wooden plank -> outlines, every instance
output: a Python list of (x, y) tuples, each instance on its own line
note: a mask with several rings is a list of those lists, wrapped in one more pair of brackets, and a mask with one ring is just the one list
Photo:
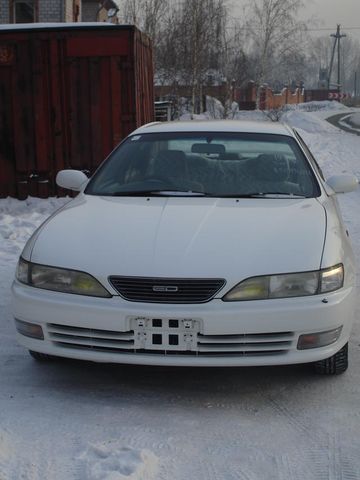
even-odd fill
[(9, 92), (11, 91), (12, 77), (12, 68), (10, 67), (0, 66), (0, 130), (1, 134), (0, 149), (0, 198), (4, 198), (8, 196), (14, 196), (16, 192), (15, 177), (15, 158), (13, 132), (13, 119), (11, 98), (9, 98)]
[(49, 170), (51, 170), (50, 143), (50, 115), (49, 94), (49, 85), (48, 66), (49, 62), (48, 47), (48, 42), (43, 42), (36, 39), (33, 43), (33, 98), (34, 120), (35, 146), (35, 158), (34, 173), (39, 174), (48, 175)]
[(110, 59), (103, 56), (100, 60), (100, 81), (101, 103), (101, 114), (100, 119), (102, 126), (102, 157), (105, 158), (108, 156), (112, 149), (112, 121), (111, 98), (110, 75)]
[(15, 154), (15, 165), (17, 180), (17, 188), (19, 198), (25, 198), (28, 194), (28, 182), (30, 174), (36, 170), (35, 155), (34, 116), (33, 105), (33, 67), (32, 63), (33, 51), (33, 42), (22, 42), (17, 44), (17, 62), (14, 67), (13, 71), (11, 91), (12, 95), (13, 119), (14, 148)]
[(90, 71), (90, 107), (91, 129), (91, 136), (90, 140), (92, 153), (91, 171), (94, 171), (98, 165), (102, 162), (103, 158), (102, 138), (103, 130), (103, 126), (101, 120), (101, 92), (99, 87), (100, 83), (100, 58), (92, 58), (89, 65)]
[(123, 137), (122, 128), (122, 105), (121, 98), (122, 94), (121, 89), (122, 80), (121, 69), (121, 63), (118, 57), (112, 57), (110, 61), (111, 63), (111, 92), (112, 122), (112, 149), (121, 141)]
[(89, 59), (80, 57), (78, 60), (79, 67), (78, 74), (79, 74), (77, 95), (78, 95), (78, 119), (79, 123), (78, 128), (78, 136), (72, 139), (79, 145), (78, 154), (78, 165), (83, 170), (91, 170), (90, 166), (92, 162), (92, 155), (90, 138), (91, 134), (91, 113), (90, 104)]
[(79, 93), (80, 89), (79, 78), (79, 63), (78, 59), (72, 59), (67, 61), (67, 81), (68, 93), (67, 97), (68, 105), (68, 121), (69, 127), (70, 165), (71, 168), (81, 168), (80, 158), (81, 156), (81, 151), (79, 143), (77, 140), (82, 132), (79, 129), (80, 122), (79, 117), (80, 100)]
[(17, 62), (13, 69), (12, 82), (12, 99), (14, 116), (13, 119), (16, 172), (26, 174), (31, 170), (35, 170), (35, 164), (34, 159), (35, 155), (34, 146), (33, 117), (33, 108), (32, 87), (33, 83), (32, 70), (32, 51), (30, 42), (25, 42), (18, 44), (17, 55)]
[(49, 59), (50, 69), (50, 84), (51, 90), (50, 94), (51, 100), (51, 119), (52, 155), (52, 161), (49, 175), (51, 183), (53, 184), (56, 173), (64, 168), (65, 159), (66, 155), (65, 150), (65, 134), (62, 102), (64, 101), (64, 86), (62, 80), (61, 47), (61, 40), (54, 38), (50, 38), (50, 55)]

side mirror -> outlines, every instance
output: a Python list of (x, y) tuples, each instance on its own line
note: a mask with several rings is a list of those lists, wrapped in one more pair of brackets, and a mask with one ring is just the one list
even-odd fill
[(353, 175), (337, 175), (333, 176), (326, 180), (327, 185), (336, 193), (346, 193), (351, 192), (357, 189), (359, 184), (358, 179)]
[(80, 191), (84, 185), (88, 181), (88, 177), (81, 171), (68, 169), (69, 170), (63, 170), (59, 172), (56, 177), (56, 181), (57, 185), (63, 188), (75, 191)]

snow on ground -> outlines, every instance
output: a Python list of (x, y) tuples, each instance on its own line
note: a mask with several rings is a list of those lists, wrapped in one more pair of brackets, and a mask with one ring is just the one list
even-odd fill
[(289, 105), (286, 106), (285, 111), (311, 112), (315, 113), (320, 118), (325, 119), (329, 117), (338, 113), (345, 113), (349, 111), (349, 108), (339, 102), (335, 101), (325, 100), (327, 101), (315, 101), (297, 104)]
[[(54, 210), (62, 206), (67, 199), (29, 199), (25, 202), (3, 198), (0, 206), (0, 480), (321, 480), (360, 480), (360, 413), (360, 329), (357, 321), (350, 344), (350, 368), (346, 374), (335, 378), (316, 377), (307, 366), (269, 368), (217, 369), (183, 369), (100, 365), (71, 361), (40, 364), (34, 362), (16, 342), (10, 307), (10, 287), (18, 255), (31, 232)], [(340, 131), (319, 119), (318, 112), (308, 113), (301, 111), (289, 112), (284, 119), (297, 127), (322, 166), (326, 176), (343, 172), (353, 172), (360, 176), (360, 137)], [(359, 209), (360, 191), (339, 197), (346, 222), (351, 233), (356, 254), (360, 261), (360, 226)]]
[(348, 122), (349, 123), (357, 127), (360, 127), (360, 113), (355, 113), (350, 115)]
[(90, 445), (87, 450), (80, 455), (79, 459), (83, 461), (86, 479), (93, 480), (144, 480), (152, 478), (156, 478), (157, 468), (157, 458), (153, 453), (146, 451), (141, 451), (129, 448), (124, 448), (121, 444), (117, 444), (113, 442), (106, 442), (99, 445)]
[(360, 113), (351, 113), (351, 114), (344, 116), (339, 122), (342, 127), (345, 127), (345, 129), (352, 130), (354, 131), (354, 133), (360, 134)]
[(32, 233), (55, 209), (59, 208), (70, 199), (64, 199), (64, 198), (44, 200), (33, 198), (28, 198), (25, 202), (9, 198), (4, 200), (0, 200), (0, 306), (2, 306), (8, 297), (8, 293), (14, 271), (14, 260), (19, 256), (26, 241)]

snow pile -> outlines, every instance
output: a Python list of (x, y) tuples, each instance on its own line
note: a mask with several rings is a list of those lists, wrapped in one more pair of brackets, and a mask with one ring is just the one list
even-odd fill
[(339, 130), (333, 126), (319, 118), (313, 113), (298, 111), (299, 110), (294, 110), (285, 113), (282, 115), (281, 120), (282, 123), (286, 123), (296, 128), (299, 128), (310, 133), (319, 133), (317, 134), (337, 132)]
[[(254, 121), (270, 121), (267, 111), (256, 110), (248, 111), (240, 111), (238, 103), (234, 102), (226, 108), (217, 98), (206, 96), (206, 110), (201, 114), (191, 114), (191, 103), (186, 99), (182, 97), (179, 101), (179, 119), (184, 121), (191, 120), (231, 119), (247, 120)], [(336, 101), (315, 101), (305, 103), (290, 105), (286, 105), (278, 110), (281, 120), (290, 116), (294, 113), (304, 112), (303, 122), (309, 121), (307, 113), (311, 112), (316, 113), (313, 118), (313, 125), (316, 125), (317, 131), (321, 131), (321, 126), (317, 125), (317, 118), (322, 119), (326, 118), (332, 115), (346, 111), (349, 108)]]
[(151, 480), (156, 478), (158, 459), (152, 452), (145, 450), (138, 450), (130, 448), (125, 448), (111, 442), (107, 442), (99, 445), (90, 445), (84, 453), (79, 458), (83, 463), (86, 474), (83, 480)]
[(351, 114), (348, 119), (348, 123), (349, 123), (356, 127), (360, 127), (360, 113), (353, 113), (355, 114)]
[(356, 133), (360, 133), (360, 113), (352, 113), (342, 118), (339, 122), (341, 126), (348, 130), (353, 131)]
[(327, 101), (316, 101), (301, 103), (300, 104), (286, 105), (286, 110), (295, 110), (307, 112), (326, 111), (331, 111), (329, 112), (346, 110), (349, 108), (344, 105), (336, 101), (325, 100)]
[(68, 202), (69, 198), (50, 199), (46, 201), (36, 198), (29, 197), (26, 201), (20, 201), (16, 199), (9, 198), (0, 200), (0, 258), (2, 261), (11, 260), (10, 254), (19, 254), (24, 244), (36, 227), (56, 209)]
[[(223, 119), (225, 115), (225, 108), (221, 102), (217, 99), (213, 97), (207, 96), (206, 99), (206, 107), (205, 111), (201, 114), (191, 114), (191, 104), (184, 98), (180, 99), (180, 114), (179, 119), (183, 121), (194, 120), (202, 120), (219, 119)], [(238, 111), (238, 105), (235, 101), (230, 109), (229, 114), (231, 117), (232, 111)]]
[(51, 214), (70, 200), (69, 198), (53, 198), (46, 200), (30, 197), (24, 201), (10, 198), (4, 199), (0, 199), (0, 270), (1, 274), (0, 281), (0, 305), (2, 305), (3, 299), (7, 297), (8, 293), (13, 277), (16, 260), (20, 254), (24, 245), (35, 229)]

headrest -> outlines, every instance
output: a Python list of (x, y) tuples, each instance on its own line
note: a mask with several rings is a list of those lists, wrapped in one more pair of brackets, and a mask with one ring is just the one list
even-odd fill
[(255, 174), (257, 179), (265, 181), (280, 182), (286, 181), (288, 179), (290, 172), (289, 164), (286, 158), (281, 154), (260, 154), (257, 159), (252, 161), (255, 163)]
[(183, 151), (175, 150), (160, 150), (154, 160), (154, 169), (156, 173), (161, 173), (170, 175), (175, 176), (179, 174), (183, 175), (185, 171), (186, 167), (186, 156)]

